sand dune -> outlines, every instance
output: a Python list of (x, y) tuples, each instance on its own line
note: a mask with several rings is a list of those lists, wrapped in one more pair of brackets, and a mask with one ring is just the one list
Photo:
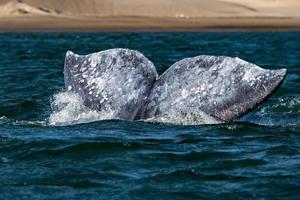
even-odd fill
[[(0, 1), (0, 3), (5, 3), (0, 8), (0, 16), (19, 15), (37, 15), (46, 14), (41, 10), (54, 10), (58, 13), (68, 16), (92, 16), (103, 17), (120, 16), (162, 17), (197, 17), (241, 15), (252, 15), (256, 13), (252, 10), (237, 4), (229, 4), (226, 2), (221, 2), (217, 1), (212, 4), (210, 0), (153, 0), (149, 1), (143, 0), (62, 0), (24, 0), (20, 2), (14, 1), (4, 1)], [(53, 12), (51, 14), (56, 15)]]
[[(286, 16), (289, 14), (288, 9), (297, 6), (300, 8), (300, 1), (296, 0), (162, 0), (153, 0), (149, 1), (145, 0), (46, 0), (24, 0), (18, 1), (0, 0), (0, 16), (19, 15), (42, 15), (47, 14), (56, 15), (60, 14), (70, 16), (123, 16), (162, 17), (184, 17), (188, 18), (211, 17), (261, 16)], [(277, 9), (279, 8), (286, 8), (284, 9)]]
[[(62, 0), (0, 0), (0, 22), (10, 18), (12, 23), (19, 19), (23, 22), (27, 20), (34, 20), (35, 16), (47, 18), (51, 21), (57, 21), (61, 19), (80, 20), (86, 20), (88, 17), (92, 22), (96, 19), (101, 19), (98, 21), (103, 21), (103, 19), (111, 18), (117, 20), (127, 18), (131, 20), (142, 18), (148, 18), (155, 21), (156, 20), (167, 19), (174, 20), (178, 19), (178, 23), (185, 22), (195, 22), (195, 20), (203, 21), (203, 19), (211, 20), (219, 17), (219, 20), (228, 19), (236, 20), (247, 19), (252, 20), (250, 24), (262, 23), (258, 20), (263, 18), (273, 20), (272, 24), (279, 18), (291, 18), (294, 25), (299, 23), (294, 20), (300, 18), (300, 0), (150, 0)], [(252, 21), (256, 19), (258, 21)]]
[(38, 8), (25, 3), (14, 1), (10, 1), (12, 2), (8, 2), (0, 6), (0, 16), (3, 17), (11, 17), (29, 15), (53, 15), (57, 14), (56, 12), (50, 9), (41, 7)]

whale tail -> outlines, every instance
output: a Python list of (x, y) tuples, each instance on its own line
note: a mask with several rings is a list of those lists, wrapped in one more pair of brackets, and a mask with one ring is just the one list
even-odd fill
[(264, 69), (238, 58), (219, 56), (200, 56), (184, 59), (175, 63), (158, 78), (154, 65), (139, 52), (126, 49), (112, 49), (84, 56), (80, 56), (68, 51), (66, 55), (64, 74), (67, 89), (77, 93), (83, 98), (85, 105), (91, 108), (107, 112), (113, 112), (112, 118), (129, 120), (140, 119), (149, 119), (156, 121), (184, 124), (201, 124), (227, 122), (234, 120), (251, 111), (269, 97), (281, 84), (287, 73), (287, 69), (273, 70)]

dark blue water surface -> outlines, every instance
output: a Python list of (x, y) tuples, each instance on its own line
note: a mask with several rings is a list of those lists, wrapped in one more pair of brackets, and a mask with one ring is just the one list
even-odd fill
[[(300, 199), (300, 32), (214, 32), (146, 33), (0, 33), (0, 199), (159, 199)], [(282, 86), (268, 101), (236, 123), (216, 125), (182, 126), (167, 124), (154, 124), (142, 122), (109, 121), (98, 121), (91, 123), (57, 126), (49, 125), (48, 120), (52, 112), (51, 104), (53, 95), (64, 90), (63, 69), (65, 52), (70, 49), (77, 53), (84, 54), (116, 47), (136, 49), (153, 61), (160, 74), (178, 59), (204, 54), (236, 56), (265, 68), (276, 69), (284, 67), (288, 69), (288, 75)]]

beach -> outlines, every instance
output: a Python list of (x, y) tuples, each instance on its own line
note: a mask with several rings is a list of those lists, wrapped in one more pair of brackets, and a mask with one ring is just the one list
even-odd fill
[(100, 0), (71, 0), (62, 1), (54, 0), (49, 1), (27, 0), (20, 1), (4, 0), (0, 0), (0, 30), (5, 31), (12, 31), (17, 30), (21, 31), (32, 30), (124, 30), (187, 30), (210, 29), (300, 29), (300, 2), (296, 0), (243, 0), (239, 1), (235, 0), (188, 0), (160, 1), (156, 0), (149, 2), (141, 0), (114, 0), (110, 1)]

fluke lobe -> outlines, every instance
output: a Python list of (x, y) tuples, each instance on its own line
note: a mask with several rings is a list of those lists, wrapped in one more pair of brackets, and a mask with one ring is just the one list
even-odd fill
[(149, 94), (152, 87), (158, 76), (156, 69), (152, 63), (147, 58), (137, 51), (122, 49), (112, 49), (84, 56), (77, 55), (70, 51), (66, 54), (64, 71), (65, 83), (66, 88), (69, 90), (79, 94), (82, 98), (86, 106), (102, 112), (109, 113), (111, 117), (116, 119), (133, 120), (144, 105), (146, 99)]

